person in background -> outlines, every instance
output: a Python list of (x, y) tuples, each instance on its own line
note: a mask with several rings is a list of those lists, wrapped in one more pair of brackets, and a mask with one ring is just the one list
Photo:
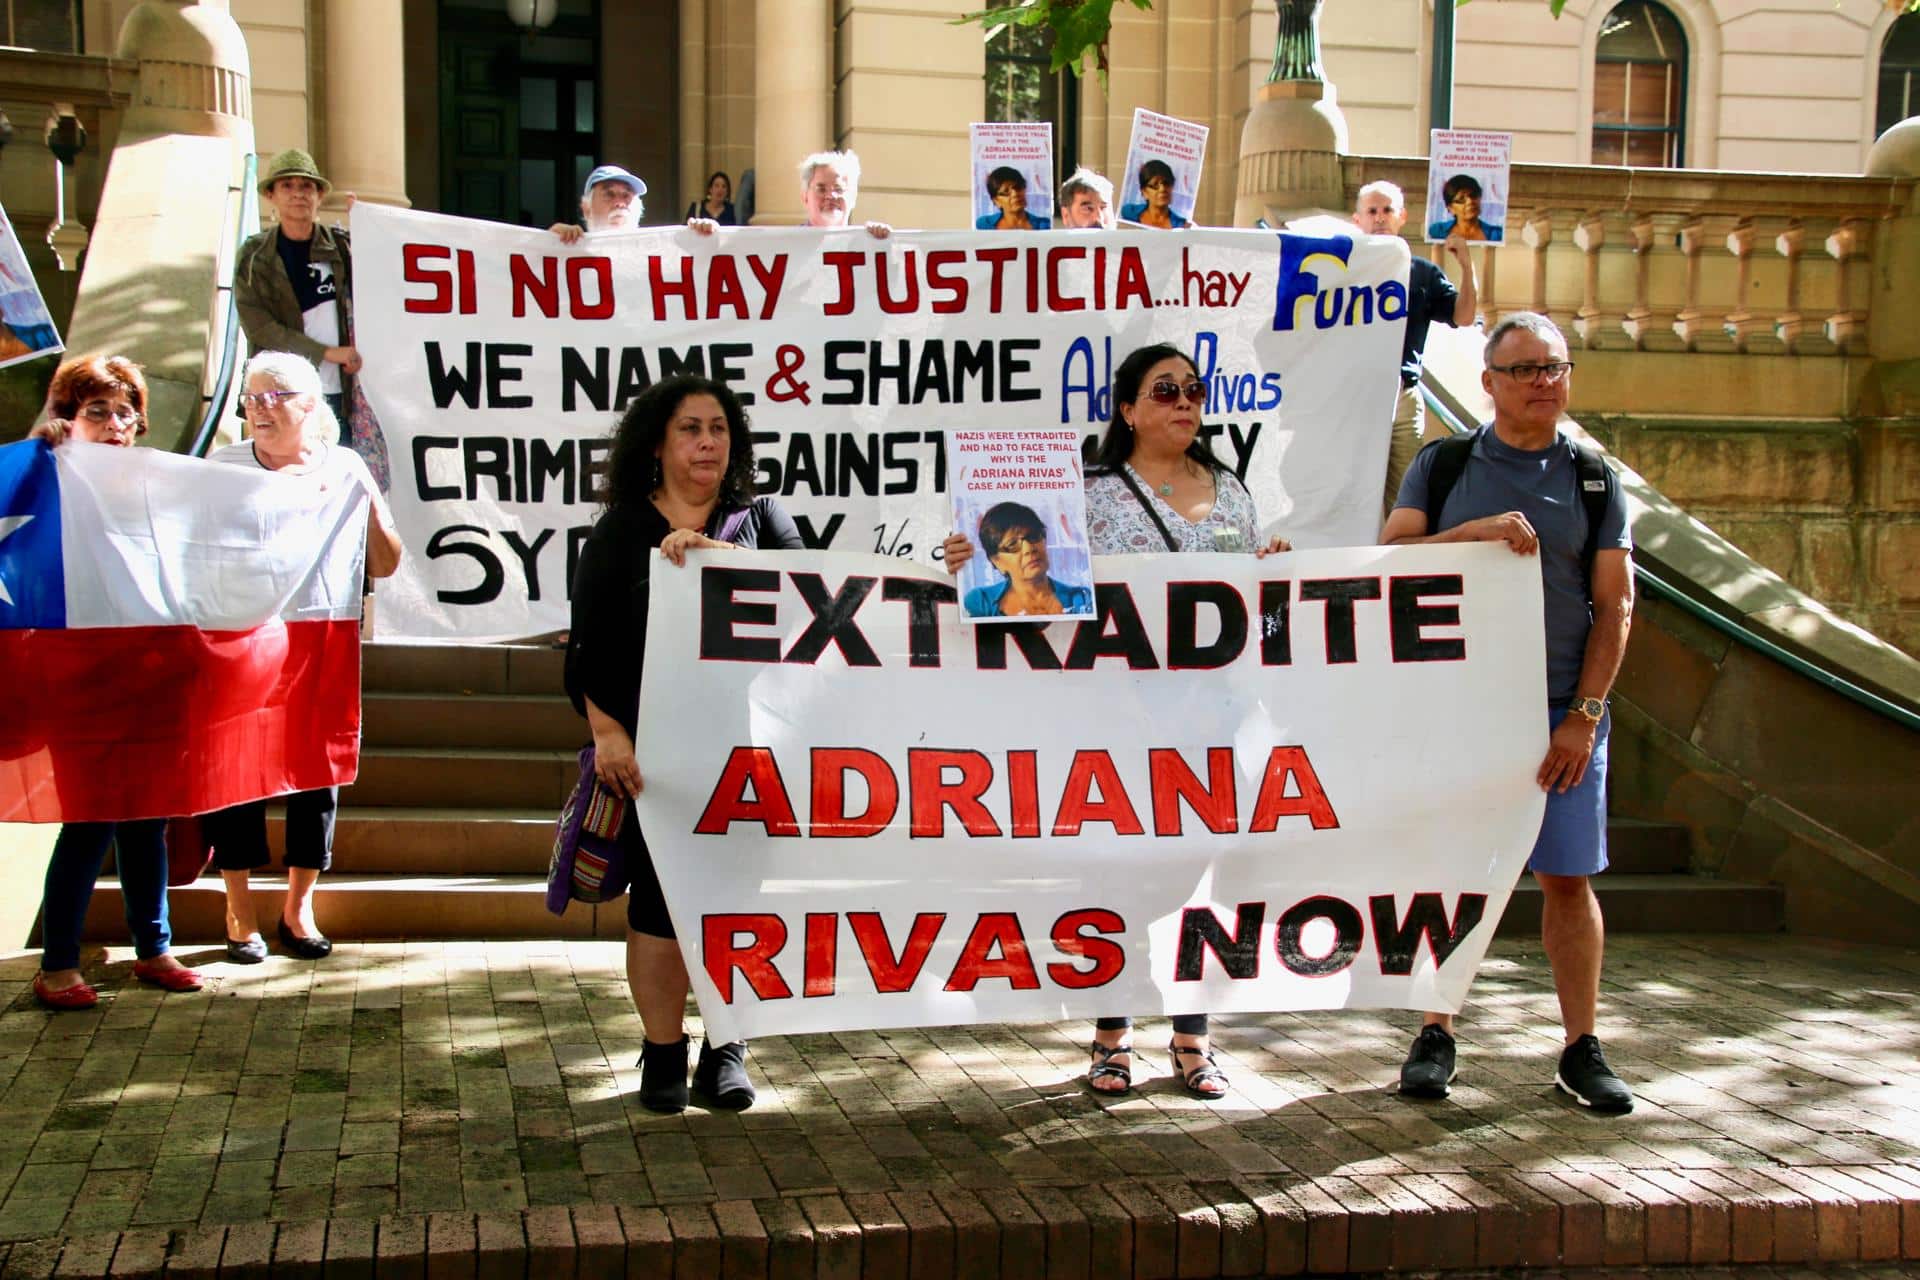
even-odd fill
[(731, 180), (724, 171), (717, 171), (710, 176), (704, 200), (696, 200), (689, 205), (686, 215), (688, 222), (702, 216), (718, 226), (739, 226), (733, 201)]
[(250, 346), (257, 351), (290, 351), (310, 361), (319, 372), (320, 391), (336, 419), (344, 421), (353, 378), (361, 369), (362, 359), (351, 343), (352, 266), (349, 232), (317, 223), (319, 204), (331, 188), (306, 151), (291, 147), (274, 155), (257, 185), (277, 214), (277, 225), (248, 238), (236, 255), (232, 298)]
[[(1281, 537), (1261, 541), (1259, 517), (1251, 495), (1233, 472), (1215, 457), (1199, 432), (1207, 389), (1190, 357), (1172, 345), (1158, 344), (1134, 350), (1115, 370), (1112, 391), (1113, 415), (1086, 474), (1086, 515), (1093, 555), (1182, 552), (1242, 552), (1262, 556), (1290, 548)], [(1188, 1093), (1205, 1101), (1221, 1098), (1230, 1087), (1210, 1048), (1208, 1014), (1174, 1015), (1169, 1056)], [(1132, 1085), (1131, 1018), (1122, 1016), (1097, 1019), (1086, 1080), (1090, 1088), (1104, 1094), (1124, 1094)], [(944, 565), (956, 575), (974, 552), (964, 533), (947, 537), (942, 547)]]
[[(91, 897), (109, 845), (114, 848), (126, 920), (135, 944), (134, 978), (169, 991), (200, 991), (203, 979), (170, 954), (165, 817), (112, 822), (71, 822), (62, 825), (46, 870), (41, 911), (43, 955), (31, 987), (37, 1002), (53, 1011), (87, 1009), (98, 1004), (98, 991), (84, 980), (80, 968), (80, 938)], [(56, 447), (71, 441), (131, 448), (147, 428), (144, 413), (148, 393), (140, 367), (124, 357), (90, 355), (62, 362), (49, 384), (45, 419), (29, 435)], [(139, 760), (127, 759), (126, 768), (142, 768)]]
[(1027, 179), (1021, 171), (1011, 166), (1000, 166), (989, 172), (985, 182), (986, 191), (996, 208), (995, 212), (976, 218), (976, 230), (1048, 230), (1051, 226), (1051, 220), (1027, 212)]
[[(837, 229), (847, 227), (857, 199), (861, 170), (858, 156), (851, 151), (826, 151), (811, 155), (800, 165), (804, 217), (803, 226), (821, 229)], [(884, 239), (891, 235), (892, 227), (885, 222), (869, 221), (864, 226), (873, 238)], [(699, 234), (711, 234), (719, 224), (708, 218), (693, 218), (687, 224)]]
[[(247, 363), (241, 403), (251, 431), (248, 439), (213, 451), (209, 461), (317, 478), (323, 484), (362, 484), (370, 498), (366, 543), (366, 575), (376, 579), (393, 574), (404, 551), (392, 517), (361, 457), (339, 443), (339, 424), (325, 400), (311, 366), (290, 353), (268, 351), (256, 355)], [(324, 959), (333, 947), (314, 922), (313, 898), (319, 875), (329, 867), (339, 788), (332, 786), (290, 794), (286, 799), (286, 865), (288, 885), (276, 931), (283, 950), (302, 959)], [(264, 800), (240, 804), (203, 816), (202, 828), (226, 887), (226, 950), (229, 961), (249, 964), (263, 961), (267, 954), (250, 888), (250, 872), (269, 864)]]
[[(1383, 518), (1390, 514), (1406, 471), (1421, 446), (1425, 426), (1424, 404), (1419, 387), (1424, 349), (1430, 324), (1435, 320), (1457, 327), (1473, 325), (1478, 307), (1473, 268), (1463, 239), (1449, 239), (1447, 247), (1459, 265), (1463, 282), (1457, 290), (1439, 266), (1416, 253), (1411, 257), (1406, 325), (1399, 367), (1400, 390), (1391, 429)], [(1357, 195), (1353, 223), (1370, 235), (1398, 235), (1407, 218), (1403, 192), (1396, 184), (1378, 180), (1362, 187)]]
[(591, 171), (584, 185), (580, 205), (584, 226), (569, 222), (553, 224), (548, 230), (566, 244), (574, 244), (587, 232), (635, 229), (644, 215), (644, 197), (649, 189), (642, 180), (624, 168), (616, 165), (603, 164)]
[(1180, 229), (1189, 225), (1187, 220), (1171, 208), (1176, 182), (1172, 167), (1156, 157), (1143, 163), (1138, 174), (1141, 201), (1122, 207), (1119, 216), (1121, 220), (1161, 229)]
[[(616, 428), (602, 495), (604, 511), (582, 546), (572, 589), (570, 639), (563, 673), (567, 693), (593, 734), (595, 776), (616, 795), (632, 798), (643, 786), (634, 748), (653, 572), (679, 571), (690, 548), (796, 549), (804, 545), (794, 522), (772, 497), (756, 497), (750, 425), (738, 397), (722, 383), (683, 374), (657, 382), (632, 401)], [(639, 1102), (652, 1111), (678, 1113), (688, 1104), (688, 1035), (683, 1024), (689, 979), (672, 920), (637, 818), (629, 806), (618, 835), (629, 873), (627, 979), (644, 1031)], [(744, 1067), (746, 1043), (703, 1044), (692, 1082), (704, 1100), (721, 1109), (746, 1109), (756, 1097)], [(656, 570), (652, 550), (676, 568)], [(653, 726), (652, 732), (672, 737), (672, 726)]]
[(1059, 196), (1058, 219), (1062, 227), (1068, 229), (1113, 229), (1114, 223), (1112, 182), (1086, 167), (1079, 167), (1062, 184)]

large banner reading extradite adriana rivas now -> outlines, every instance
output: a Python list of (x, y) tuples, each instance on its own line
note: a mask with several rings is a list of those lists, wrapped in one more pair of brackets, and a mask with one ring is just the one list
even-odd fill
[(572, 569), (596, 511), (594, 495), (618, 409), (653, 380), (688, 370), (727, 382), (749, 403), (760, 492), (778, 495), (812, 546), (929, 562), (948, 529), (944, 442), (948, 429), (1102, 429), (1111, 414), (1111, 372), (1132, 349), (1162, 341), (1191, 353), (1209, 389), (1203, 420), (1214, 449), (1250, 486), (1265, 527), (1304, 547), (1366, 544), (1375, 538), (1406, 306), (1407, 246), (1397, 238), (1368, 238), (1332, 222), (1313, 231), (900, 232), (728, 229), (706, 236), (684, 228), (591, 234), (569, 247), (547, 232), (361, 204), (352, 213), (356, 339), (364, 387), (386, 435), (392, 466), (392, 507), (409, 555), (382, 590), (381, 627), (388, 639), (484, 641), (528, 636), (566, 627)]
[(1539, 565), (1495, 543), (1297, 552), (1096, 558), (1096, 620), (971, 628), (959, 624), (952, 580), (940, 571), (870, 554), (704, 552), (654, 570), (636, 753), (645, 787), (636, 805), (712, 1039), (857, 1028), (1156, 1014), (1379, 1006), (1456, 1010), (1537, 836), (1545, 800), (1533, 779), (1547, 747)]

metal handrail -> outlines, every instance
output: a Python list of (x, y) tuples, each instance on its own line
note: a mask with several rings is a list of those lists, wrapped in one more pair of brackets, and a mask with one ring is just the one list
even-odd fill
[(233, 271), (237, 266), (239, 249), (258, 224), (258, 197), (256, 189), (257, 157), (251, 152), (245, 157), (240, 209), (235, 234), (233, 259), (230, 264), (228, 282), (216, 287), (227, 292), (227, 307), (218, 368), (213, 386), (207, 396), (202, 419), (186, 451), (192, 456), (203, 457), (208, 453), (231, 396), (241, 341), (237, 307), (233, 297)]
[[(1821, 666), (1777, 643), (1724, 609), (1717, 609), (1663, 577), (1636, 558), (1633, 563), (1636, 584), (1732, 639), (1908, 729), (1920, 732), (1920, 713), (1853, 682), (1837, 672)], [(1471, 431), (1423, 381), (1421, 391), (1426, 407), (1455, 435)]]

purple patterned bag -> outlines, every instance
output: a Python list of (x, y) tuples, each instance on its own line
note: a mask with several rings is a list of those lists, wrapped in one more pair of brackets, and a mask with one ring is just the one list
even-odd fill
[(595, 748), (589, 744), (579, 752), (580, 776), (559, 815), (550, 863), (546, 899), (547, 910), (561, 916), (570, 902), (603, 903), (619, 897), (628, 889), (629, 875), (617, 836), (627, 814), (629, 800), (610, 791), (595, 775)]

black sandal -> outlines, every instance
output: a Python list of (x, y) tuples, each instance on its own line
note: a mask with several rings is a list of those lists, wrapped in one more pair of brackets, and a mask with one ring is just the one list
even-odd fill
[[(1227, 1074), (1217, 1066), (1212, 1049), (1202, 1050), (1193, 1046), (1180, 1046), (1170, 1041), (1169, 1052), (1175, 1070), (1181, 1073), (1186, 1091), (1194, 1097), (1211, 1101), (1224, 1097), (1229, 1085)], [(1204, 1062), (1189, 1071), (1183, 1071), (1180, 1062), (1182, 1055), (1201, 1057)], [(1210, 1091), (1197, 1086), (1217, 1082), (1220, 1086), (1219, 1091)]]
[[(1133, 1054), (1133, 1047), (1128, 1043), (1112, 1046), (1105, 1046), (1096, 1041), (1090, 1045), (1093, 1061), (1085, 1077), (1090, 1087), (1096, 1093), (1108, 1096), (1121, 1096), (1131, 1089), (1131, 1065), (1118, 1065), (1111, 1062), (1112, 1057)], [(1115, 1090), (1093, 1088), (1093, 1081), (1108, 1077), (1117, 1078), (1122, 1082), (1122, 1088)]]

